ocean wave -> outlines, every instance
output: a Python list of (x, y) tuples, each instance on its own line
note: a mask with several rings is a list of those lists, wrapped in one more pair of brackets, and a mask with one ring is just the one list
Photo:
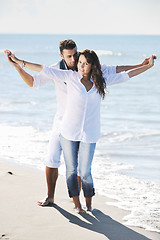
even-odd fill
[(29, 104), (34, 105), (38, 104), (34, 101), (8, 101), (4, 102), (0, 102), (0, 106), (4, 106), (15, 105), (24, 105)]
[(122, 56), (122, 53), (120, 52), (114, 52), (110, 50), (95, 50), (95, 51), (99, 57), (100, 56), (108, 55), (111, 56)]
[(127, 131), (129, 132), (114, 132), (102, 133), (101, 137), (103, 138), (101, 139), (106, 138), (108, 142), (112, 143), (117, 142), (123, 142), (135, 139), (138, 140), (139, 138), (139, 140), (143, 138), (154, 137), (160, 137), (160, 133), (159, 131), (147, 132), (140, 132), (132, 131), (134, 132), (129, 131), (131, 132)]
[[(105, 148), (100, 142), (97, 147), (92, 167), (92, 170), (96, 191), (100, 194), (116, 200), (108, 202), (106, 203), (124, 209), (131, 211), (123, 220), (126, 225), (138, 226), (151, 231), (160, 232), (160, 213), (159, 204), (160, 186), (153, 182), (143, 181), (133, 177), (124, 174), (124, 171), (131, 171), (134, 169), (134, 165), (113, 161), (111, 161), (110, 156), (102, 151), (100, 147)], [(40, 130), (32, 126), (12, 126), (5, 124), (0, 124), (0, 130), (1, 134), (0, 143), (0, 156), (4, 159), (9, 159), (18, 163), (42, 169), (44, 168), (43, 163), (44, 159), (47, 155), (48, 141), (50, 137), (50, 131), (44, 129)], [(65, 175), (65, 165), (62, 157), (62, 163), (59, 171), (61, 175)]]
[(46, 130), (44, 131), (39, 131), (39, 129), (37, 129), (31, 126), (10, 126), (6, 124), (0, 124), (0, 130), (1, 134), (0, 143), (0, 156), (6, 159), (14, 159), (14, 161), (19, 162), (22, 164), (26, 164), (39, 167), (43, 166), (44, 157), (46, 156), (47, 150), (47, 146), (48, 140), (50, 136), (50, 132)]
[[(54, 56), (59, 56), (59, 52), (50, 46), (46, 46), (43, 50), (41, 49), (34, 49), (30, 50), (29, 48), (28, 50), (22, 49), (24, 50), (16, 49), (9, 49), (12, 53), (18, 56), (19, 55), (28, 55), (28, 54), (32, 56), (41, 55), (45, 55), (52, 54)], [(125, 56), (126, 54), (121, 52), (115, 52), (111, 50), (102, 50), (98, 49), (100, 50), (95, 50), (95, 51), (99, 57), (102, 56), (116, 56), (118, 57)], [(145, 58), (149, 57), (147, 53), (143, 53), (139, 55), (141, 56), (139, 57)], [(132, 58), (135, 56), (132, 54), (127, 53), (127, 56), (128, 57)], [(0, 55), (3, 54), (5, 49), (0, 49)], [(158, 55), (157, 56), (158, 58)]]
[(100, 195), (103, 195), (115, 200), (117, 201), (106, 202), (107, 204), (115, 206), (120, 208), (126, 210), (130, 211), (130, 214), (129, 214), (123, 218), (125, 225), (136, 226), (141, 227), (147, 230), (151, 230), (153, 231), (160, 232), (160, 210), (159, 205), (160, 203), (159, 198), (160, 190), (160, 186), (157, 184), (149, 182), (145, 182), (135, 178), (122, 174), (122, 170), (132, 168), (132, 166), (127, 165), (114, 162), (107, 160), (105, 166), (104, 164), (102, 168), (102, 162), (95, 160), (92, 170), (95, 184), (95, 187)]
[[(34, 55), (39, 54), (58, 54), (58, 51), (46, 46), (44, 50), (37, 50), (39, 49), (35, 50), (35, 49), (31, 51), (32, 50), (25, 50), (24, 48), (24, 50), (8, 49), (14, 54), (30, 54)], [(106, 55), (113, 56), (111, 55), (118, 56), (122, 56), (122, 53), (120, 52), (114, 52), (110, 50), (95, 50), (95, 51), (99, 57), (100, 56)], [(6, 49), (0, 49), (0, 54), (4, 54), (4, 50)]]

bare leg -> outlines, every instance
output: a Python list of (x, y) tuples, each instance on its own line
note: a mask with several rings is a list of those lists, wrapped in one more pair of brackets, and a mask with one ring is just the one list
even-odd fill
[(54, 196), (56, 183), (58, 176), (58, 168), (52, 168), (46, 167), (46, 173), (47, 189), (48, 189), (47, 196), (44, 200), (38, 202), (38, 205), (43, 206), (47, 206), (49, 204), (54, 203)]
[(91, 211), (92, 209), (92, 197), (88, 198), (85, 198), (86, 203), (87, 211)]
[(85, 210), (82, 209), (81, 204), (79, 198), (79, 196), (75, 196), (77, 197), (73, 197), (73, 201), (75, 205), (75, 210), (76, 208), (79, 212), (80, 213), (85, 213)]

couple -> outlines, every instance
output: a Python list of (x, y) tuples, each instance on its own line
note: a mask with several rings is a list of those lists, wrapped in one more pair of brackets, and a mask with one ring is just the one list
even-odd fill
[[(100, 65), (99, 60), (95, 52), (90, 50), (84, 50), (77, 55), (77, 48), (75, 42), (72, 40), (68, 39), (60, 42), (60, 53), (62, 60), (57, 64), (49, 67), (37, 64), (30, 63), (16, 58), (10, 51), (6, 50), (9, 62), (14, 66), (24, 80), (29, 86), (37, 88), (51, 80), (54, 81), (57, 95), (58, 109), (54, 121), (52, 134), (49, 145), (49, 154), (46, 163), (46, 175), (48, 190), (48, 197), (43, 201), (38, 204), (43, 206), (54, 202), (54, 194), (55, 186), (58, 175), (58, 169), (60, 162), (61, 146), (63, 150), (66, 167), (67, 187), (68, 185), (69, 196), (73, 198), (74, 203), (79, 212), (84, 212), (81, 206), (79, 198), (79, 187), (81, 183), (85, 198), (87, 210), (90, 211), (92, 208), (92, 197), (94, 194), (94, 190), (93, 181), (91, 173), (91, 166), (97, 140), (100, 136), (100, 102), (105, 96), (105, 90), (106, 86), (126, 81), (135, 76), (151, 68), (154, 64), (154, 57), (153, 55), (141, 64), (130, 66), (112, 66)], [(41, 72), (33, 77), (22, 69), (19, 64), (36, 71)], [(77, 178), (77, 166), (79, 176)], [(75, 71), (77, 66), (78, 71)]]

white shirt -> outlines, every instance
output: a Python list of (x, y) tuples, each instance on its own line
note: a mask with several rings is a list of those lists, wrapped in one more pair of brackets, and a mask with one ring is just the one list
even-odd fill
[[(59, 126), (60, 125), (59, 121), (61, 121), (65, 111), (67, 99), (67, 88), (66, 83), (63, 82), (65, 81), (56, 81), (52, 78), (47, 78), (44, 76), (42, 70), (37, 76), (37, 73), (34, 79), (33, 86), (33, 87), (37, 89), (38, 89), (42, 86), (50, 81), (53, 81), (55, 88), (56, 92), (57, 106), (57, 110), (54, 119), (53, 127)], [(104, 65), (101, 65), (102, 70), (109, 74), (115, 74), (116, 72), (116, 66), (111, 66), (103, 64)], [(60, 69), (60, 62), (57, 63), (49, 66), (52, 68), (56, 69)], [(67, 71), (67, 67), (65, 64), (66, 69)]]
[[(57, 111), (55, 117), (55, 121), (57, 120), (61, 120), (63, 115), (65, 111), (66, 103), (67, 93), (67, 89), (66, 84), (62, 81), (54, 81), (53, 79), (49, 79), (42, 76), (41, 75), (41, 71), (35, 79), (34, 77), (33, 87), (37, 89), (47, 83), (51, 80), (53, 80), (56, 92), (57, 106)], [(57, 63), (50, 66), (50, 67), (56, 69), (60, 69), (60, 62)], [(66, 68), (67, 70), (67, 67)]]
[[(82, 77), (78, 72), (70, 70), (59, 70), (44, 66), (44, 67), (40, 74), (34, 75), (34, 81), (37, 82), (42, 81), (39, 79), (46, 79), (46, 81), (53, 80), (55, 82), (59, 82), (66, 83), (67, 91), (67, 100), (66, 109), (62, 119), (61, 132), (62, 136), (69, 140), (76, 141), (80, 141), (92, 143), (97, 142), (100, 136), (100, 109), (101, 97), (96, 88), (95, 87), (94, 82), (91, 89), (87, 93), (85, 86), (81, 82)], [(106, 68), (102, 68), (102, 72), (107, 86), (123, 82), (129, 80), (129, 77), (127, 73), (109, 74)]]

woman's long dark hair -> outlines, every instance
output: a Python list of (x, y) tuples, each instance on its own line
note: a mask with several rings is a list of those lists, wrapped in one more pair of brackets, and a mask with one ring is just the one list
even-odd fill
[(79, 58), (80, 56), (80, 55), (84, 55), (86, 59), (89, 64), (92, 64), (91, 71), (91, 75), (94, 81), (96, 89), (104, 100), (105, 94), (106, 83), (102, 75), (101, 66), (99, 60), (99, 59), (96, 53), (92, 50), (84, 49), (86, 50), (81, 51), (79, 54)]

